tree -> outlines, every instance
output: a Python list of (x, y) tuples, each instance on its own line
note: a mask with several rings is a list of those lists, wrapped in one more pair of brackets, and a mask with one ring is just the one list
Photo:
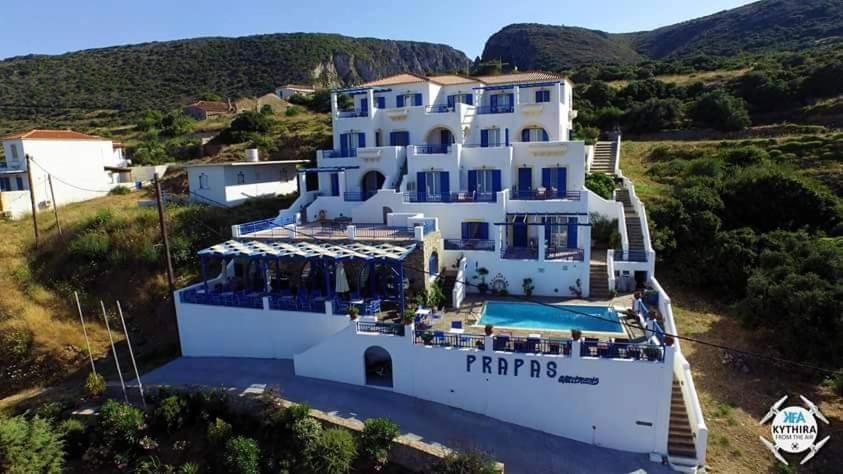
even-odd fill
[(31, 419), (20, 416), (12, 418), (6, 418), (0, 417), (0, 471), (12, 474), (43, 473), (61, 473), (64, 459), (63, 444), (60, 433), (53, 429), (49, 422), (36, 416)]
[(677, 99), (650, 99), (642, 104), (636, 105), (625, 114), (623, 118), (624, 127), (633, 132), (652, 132), (677, 128), (681, 126), (684, 116), (681, 102)]
[(394, 440), (400, 435), (398, 425), (385, 418), (365, 419), (364, 428), (360, 440), (362, 455), (373, 465), (379, 466), (385, 463), (390, 449)]
[(354, 439), (350, 433), (342, 429), (334, 428), (323, 431), (316, 448), (316, 453), (312, 460), (313, 465), (311, 466), (313, 471), (325, 474), (343, 474), (350, 471), (355, 458), (357, 454), (357, 450)]
[(591, 102), (596, 107), (603, 107), (611, 105), (611, 102), (615, 95), (614, 91), (608, 83), (599, 80), (591, 83), (585, 90), (583, 97)]
[(725, 131), (731, 131), (740, 130), (748, 127), (751, 123), (744, 101), (733, 96), (722, 90), (716, 90), (703, 95), (690, 107), (690, 117), (699, 125)]

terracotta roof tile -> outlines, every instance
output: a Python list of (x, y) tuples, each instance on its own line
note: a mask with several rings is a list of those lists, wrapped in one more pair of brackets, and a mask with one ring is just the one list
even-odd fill
[(478, 80), (474, 78), (465, 76), (455, 75), (442, 75), (438, 76), (429, 76), (428, 79), (432, 82), (442, 85), (451, 85), (471, 83), (478, 82)]
[(425, 77), (410, 73), (401, 73), (365, 83), (360, 86), (363, 87), (376, 87), (423, 82), (428, 81)]
[(85, 134), (70, 130), (46, 130), (34, 129), (27, 132), (20, 133), (3, 137), (2, 140), (23, 139), (58, 140), (108, 140), (98, 136)]
[(538, 71), (532, 71), (530, 72), (520, 72), (490, 76), (480, 76), (474, 77), (449, 74), (436, 76), (431, 76), (427, 77), (411, 73), (401, 73), (365, 83), (358, 87), (364, 88), (369, 87), (380, 87), (425, 82), (431, 82), (441, 85), (470, 84), (468, 83), (478, 82), (490, 85), (503, 84), (514, 84), (528, 82), (545, 81), (566, 80), (565, 76), (553, 73)]
[(561, 75), (539, 71), (535, 71), (533, 72), (523, 72), (497, 75), (493, 76), (478, 76), (476, 79), (487, 84), (506, 84), (526, 82), (562, 80), (566, 78)]

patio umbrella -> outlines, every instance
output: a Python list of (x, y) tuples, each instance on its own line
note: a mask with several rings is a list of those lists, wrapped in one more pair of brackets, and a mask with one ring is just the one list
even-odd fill
[(346, 293), (350, 291), (350, 289), (346, 274), (344, 267), (341, 262), (336, 268), (335, 281), (335, 293)]

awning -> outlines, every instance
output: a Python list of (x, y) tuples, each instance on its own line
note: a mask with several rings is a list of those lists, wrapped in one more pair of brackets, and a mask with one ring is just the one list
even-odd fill
[(301, 242), (292, 243), (288, 242), (244, 241), (231, 240), (197, 252), (200, 257), (223, 257), (285, 259), (295, 259), (328, 258), (334, 260), (386, 260), (398, 262), (402, 261), (416, 249), (416, 244), (380, 244), (374, 245), (355, 242), (342, 244), (335, 243)]

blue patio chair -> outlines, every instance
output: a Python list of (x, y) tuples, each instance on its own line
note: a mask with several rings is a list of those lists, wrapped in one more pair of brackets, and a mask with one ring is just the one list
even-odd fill
[(493, 350), (500, 351), (506, 351), (509, 343), (509, 336), (504, 336), (500, 335), (494, 337), (493, 346)]
[(367, 314), (378, 314), (381, 310), (381, 299), (370, 299), (366, 304)]
[(434, 341), (438, 342), (439, 344), (444, 345), (445, 339), (445, 337), (444, 332), (440, 331), (435, 331), (434, 334)]
[(540, 342), (540, 338), (527, 338), (526, 345), (525, 349), (527, 353), (534, 353), (538, 352), (537, 348)]
[(452, 321), (451, 326), (452, 329), (463, 329), (463, 326), (462, 321), (461, 321), (455, 320), (457, 321)]

